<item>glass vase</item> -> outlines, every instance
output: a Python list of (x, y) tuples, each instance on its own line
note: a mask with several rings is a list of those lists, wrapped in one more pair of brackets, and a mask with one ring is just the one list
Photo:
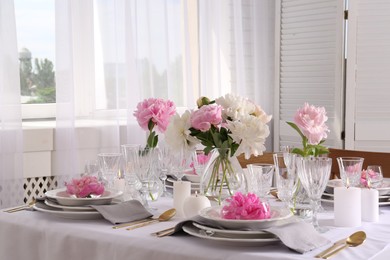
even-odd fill
[(247, 192), (247, 182), (242, 168), (236, 156), (231, 156), (231, 151), (227, 148), (216, 148), (211, 151), (211, 156), (206, 166), (200, 182), (200, 191), (211, 200), (217, 201), (220, 206), (223, 200), (238, 191), (245, 193)]

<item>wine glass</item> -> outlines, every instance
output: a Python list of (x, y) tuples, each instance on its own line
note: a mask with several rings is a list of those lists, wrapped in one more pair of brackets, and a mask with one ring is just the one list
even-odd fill
[(331, 170), (332, 160), (331, 158), (321, 157), (298, 157), (297, 160), (298, 175), (303, 186), (307, 193), (310, 200), (313, 212), (312, 217), (312, 223), (316, 230), (320, 232), (325, 232), (327, 229), (319, 226), (317, 216), (318, 209), (320, 208), (321, 202), (321, 197), (325, 189), (328, 182)]
[(166, 186), (166, 182), (168, 175), (168, 173), (170, 173), (172, 166), (172, 161), (175, 155), (174, 155), (172, 151), (168, 146), (164, 145), (159, 148), (158, 147), (158, 151), (159, 173), (160, 171), (159, 177), (163, 183), (163, 192), (161, 196), (164, 197), (172, 197), (172, 194), (167, 191)]
[(178, 151), (175, 151), (171, 161), (172, 165), (171, 170), (171, 174), (176, 177), (177, 181), (182, 181), (185, 171), (191, 171), (191, 163), (197, 162), (196, 161), (196, 152), (192, 150), (188, 150), (184, 148), (183, 148)]
[(337, 160), (339, 166), (340, 174), (344, 186), (349, 187), (358, 187), (360, 184), (361, 174), (364, 158), (356, 157), (338, 157)]
[(298, 178), (296, 170), (296, 154), (288, 153), (275, 153), (273, 156), (274, 160), (277, 184), (278, 198), (284, 202), (287, 207), (293, 208), (292, 201), (296, 184)]
[(368, 165), (366, 170), (366, 174), (367, 186), (372, 188), (376, 188), (381, 187), (383, 180), (383, 176), (382, 169), (380, 165)]
[(106, 187), (110, 188), (114, 188), (114, 182), (115, 178), (119, 178), (120, 172), (120, 166), (122, 155), (121, 153), (101, 153), (99, 154), (98, 155), (98, 161), (100, 170), (102, 174), (102, 178), (104, 183)]
[(251, 178), (251, 182), (252, 180), (254, 185), (253, 189), (254, 188), (253, 192), (257, 195), (264, 201), (265, 197), (271, 188), (272, 184), (272, 179), (273, 175), (274, 165), (270, 164), (260, 163), (255, 163), (253, 164), (248, 164), (247, 167)]
[(131, 196), (132, 197), (137, 197), (138, 190), (141, 188), (138, 179), (136, 175), (136, 166), (138, 153), (141, 147), (139, 144), (123, 144), (125, 145), (121, 145), (122, 153), (124, 160), (124, 178), (126, 182), (126, 190)]

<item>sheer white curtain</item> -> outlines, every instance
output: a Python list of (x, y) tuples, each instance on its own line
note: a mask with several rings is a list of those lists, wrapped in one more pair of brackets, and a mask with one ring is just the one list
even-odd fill
[(121, 143), (143, 143), (146, 139), (146, 135), (138, 126), (132, 114), (138, 102), (147, 97), (158, 97), (173, 100), (178, 107), (195, 107), (197, 98), (204, 95), (214, 98), (232, 91), (251, 98), (263, 107), (268, 113), (272, 114), (273, 66), (273, 31), (274, 3), (270, 0), (252, 1), (206, 0), (86, 0), (82, 1), (66, 0), (56, 0), (56, 28), (57, 54), (56, 58), (57, 106), (56, 153), (56, 174), (63, 175), (81, 173), (85, 160), (94, 158), (98, 152), (118, 151)]
[[(275, 0), (199, 0), (200, 75), (201, 94), (205, 96), (214, 97), (230, 92), (246, 96), (258, 104), (269, 114), (273, 114), (274, 70), (274, 57)], [(272, 152), (272, 135), (266, 141), (267, 150)], [(271, 124), (270, 132), (273, 133)]]
[(22, 167), (23, 163), (23, 150), (20, 97), (19, 66), (16, 36), (16, 29), (14, 11), (14, 4), (12, 0), (4, 0), (0, 2), (0, 104), (0, 208), (23, 204), (23, 171)]

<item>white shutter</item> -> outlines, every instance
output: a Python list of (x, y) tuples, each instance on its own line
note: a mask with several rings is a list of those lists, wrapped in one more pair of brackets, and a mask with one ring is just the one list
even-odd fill
[(390, 152), (390, 1), (386, 0), (349, 0), (349, 16), (347, 74), (347, 92), (346, 109), (347, 113), (346, 122), (346, 148), (358, 150), (379, 151)]
[(288, 145), (301, 146), (301, 140), (299, 136), (285, 121), (293, 121), (293, 116), (297, 109), (303, 106), (304, 102), (319, 106), (323, 106), (327, 109), (328, 123), (331, 132), (325, 144), (332, 147), (342, 147), (341, 135), (344, 117), (343, 112), (343, 65), (344, 59), (343, 44), (343, 26), (344, 20), (343, 16), (344, 10), (343, 1), (339, 0), (279, 0), (276, 9), (276, 44), (280, 44), (276, 50), (276, 80), (274, 124), (274, 150), (278, 150), (281, 145)]

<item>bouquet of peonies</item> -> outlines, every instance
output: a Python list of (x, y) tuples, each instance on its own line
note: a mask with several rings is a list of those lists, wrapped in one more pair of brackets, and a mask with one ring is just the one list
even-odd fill
[(322, 154), (326, 154), (329, 152), (327, 148), (321, 145), (325, 140), (329, 131), (328, 126), (324, 123), (329, 119), (326, 115), (326, 111), (324, 107), (316, 107), (307, 103), (305, 103), (303, 108), (298, 109), (294, 117), (294, 122), (286, 122), (298, 132), (302, 139), (303, 149), (295, 148), (291, 151), (304, 157), (311, 156), (318, 156)]
[[(239, 176), (230, 159), (240, 154), (244, 153), (247, 159), (252, 155), (258, 156), (262, 154), (265, 149), (264, 143), (269, 134), (269, 128), (267, 124), (272, 117), (267, 115), (260, 107), (249, 100), (240, 96), (232, 94), (227, 94), (212, 101), (204, 96), (197, 100), (198, 110), (187, 111), (181, 116), (176, 114), (169, 125), (165, 134), (165, 139), (167, 143), (173, 150), (190, 149), (195, 149), (196, 145), (200, 143), (204, 146), (204, 151), (206, 155), (213, 151), (217, 150), (219, 155), (215, 157), (211, 157), (209, 165), (206, 169), (201, 181), (201, 188), (205, 195), (217, 197), (220, 204), (222, 196), (229, 196), (246, 185), (244, 176)], [(228, 190), (227, 194), (223, 195), (224, 190)]]
[(232, 197), (226, 199), (225, 202), (226, 203), (223, 207), (221, 211), (221, 215), (224, 219), (247, 220), (256, 220), (267, 219), (271, 218), (271, 212), (269, 204), (266, 202), (262, 202), (254, 193), (249, 193), (245, 195), (240, 192), (236, 192)]
[(105, 189), (103, 184), (98, 181), (96, 177), (92, 176), (85, 176), (79, 179), (72, 179), (71, 183), (65, 183), (67, 193), (71, 195), (75, 195), (78, 198), (83, 198), (95, 196), (99, 196), (103, 194)]
[(149, 135), (147, 139), (147, 146), (145, 147), (156, 148), (158, 141), (158, 136), (154, 130), (155, 125), (160, 133), (165, 132), (172, 116), (175, 115), (176, 109), (175, 104), (169, 100), (165, 100), (157, 98), (150, 98), (138, 103), (137, 108), (133, 113), (142, 129), (149, 131)]

